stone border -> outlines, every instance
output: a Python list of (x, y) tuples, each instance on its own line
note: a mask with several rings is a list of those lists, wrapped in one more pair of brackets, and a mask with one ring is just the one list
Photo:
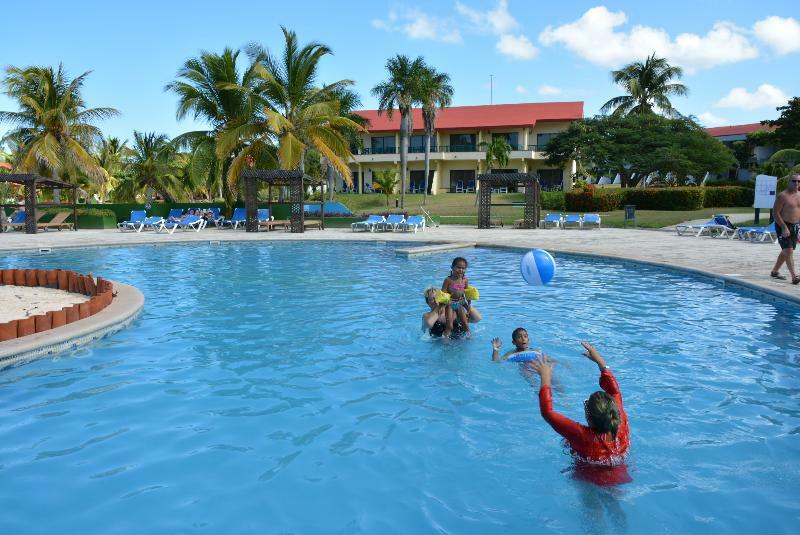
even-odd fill
[(114, 283), (117, 292), (110, 304), (97, 313), (79, 321), (38, 333), (0, 343), (0, 369), (80, 347), (120, 330), (130, 324), (142, 310), (144, 305), (144, 295), (136, 288), (126, 284)]
[(40, 314), (6, 322), (0, 324), (0, 342), (7, 341), (60, 327), (89, 317), (96, 314), (111, 304), (114, 297), (113, 284), (99, 277), (95, 280), (91, 275), (82, 275), (73, 271), (58, 269), (1, 269), (0, 274), (0, 283), (5, 286), (34, 287), (44, 287), (90, 296), (89, 301)]

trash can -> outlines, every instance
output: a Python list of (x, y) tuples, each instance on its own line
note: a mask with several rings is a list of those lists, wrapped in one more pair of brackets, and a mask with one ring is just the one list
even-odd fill
[(623, 226), (626, 227), (629, 221), (632, 221), (634, 228), (636, 228), (636, 205), (624, 205), (624, 219)]

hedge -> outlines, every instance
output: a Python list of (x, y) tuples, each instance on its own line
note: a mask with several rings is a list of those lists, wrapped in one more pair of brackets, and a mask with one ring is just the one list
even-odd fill
[(709, 207), (752, 206), (754, 201), (754, 189), (738, 186), (727, 186), (723, 187), (717, 187), (705, 188), (703, 207)]
[(598, 189), (591, 185), (588, 185), (581, 189), (575, 189), (565, 193), (565, 208), (567, 211), (588, 212), (607, 212), (619, 209), (623, 202), (623, 190), (619, 189)]
[(565, 199), (565, 193), (562, 191), (550, 191), (544, 192), (540, 192), (540, 204), (542, 209), (552, 211), (562, 211), (566, 210)]
[(707, 188), (691, 187), (683, 188), (627, 188), (623, 204), (635, 205), (637, 209), (654, 210), (698, 210), (703, 208), (704, 190)]

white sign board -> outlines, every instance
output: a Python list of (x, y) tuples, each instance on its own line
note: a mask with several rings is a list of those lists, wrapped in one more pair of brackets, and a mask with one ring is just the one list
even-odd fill
[(773, 208), (776, 197), (777, 181), (777, 177), (766, 175), (757, 175), (755, 189), (754, 208), (758, 208), (769, 209)]

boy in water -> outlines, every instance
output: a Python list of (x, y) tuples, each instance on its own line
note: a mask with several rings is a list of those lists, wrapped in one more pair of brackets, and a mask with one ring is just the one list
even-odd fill
[(499, 337), (495, 337), (492, 341), (492, 361), (497, 362), (505, 361), (510, 357), (518, 353), (529, 351), (528, 345), (529, 341), (529, 336), (526, 330), (521, 327), (517, 327), (512, 334), (512, 342), (514, 345), (514, 349), (505, 353), (504, 355), (500, 356), (499, 351), (502, 343)]

